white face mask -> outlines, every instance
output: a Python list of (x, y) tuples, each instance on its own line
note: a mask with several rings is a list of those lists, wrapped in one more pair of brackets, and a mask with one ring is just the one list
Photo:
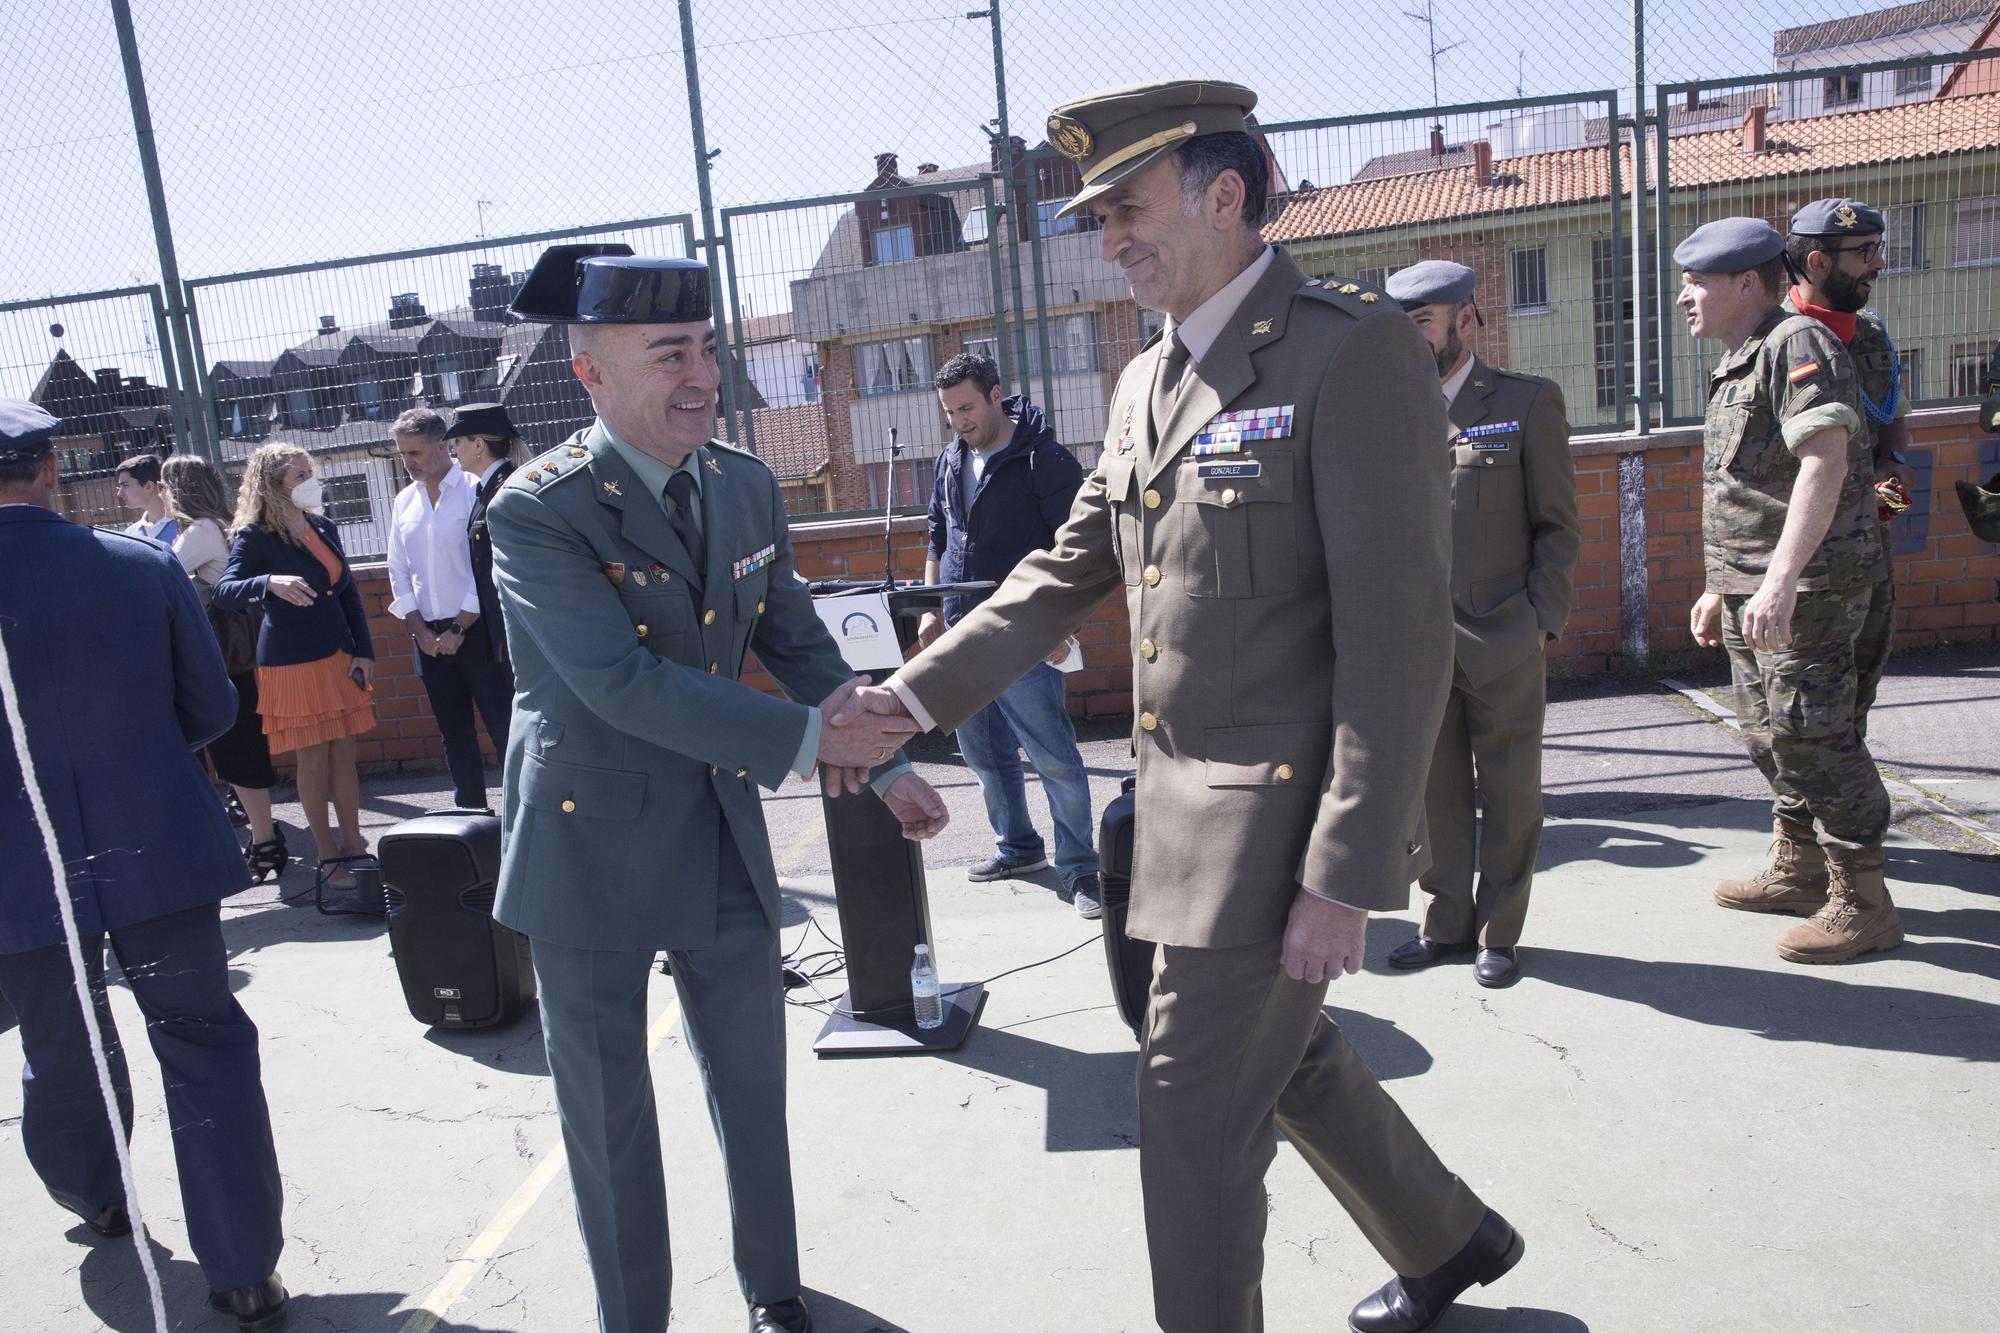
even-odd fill
[(290, 494), (291, 501), (302, 510), (314, 510), (320, 507), (322, 500), (322, 488), (319, 477), (310, 477), (296, 485)]

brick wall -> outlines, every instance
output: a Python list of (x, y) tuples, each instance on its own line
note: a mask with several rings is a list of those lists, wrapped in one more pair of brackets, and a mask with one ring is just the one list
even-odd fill
[[(1565, 637), (1551, 656), (1589, 674), (1618, 666), (1621, 654), (1621, 562), (1617, 460), (1623, 452), (1644, 454), (1649, 641), (1654, 652), (1691, 651), (1687, 614), (1701, 587), (1699, 430), (1674, 430), (1651, 435), (1579, 437), (1573, 444), (1582, 532), (1575, 605)], [(1920, 485), (1912, 513), (1896, 524), (1899, 646), (1958, 640), (1996, 641), (2000, 632), (2000, 551), (1970, 535), (1952, 485), (1957, 480), (1982, 480), (2000, 470), (2000, 439), (1978, 433), (1971, 407), (1919, 411), (1910, 418)], [(389, 598), (385, 571), (376, 565), (358, 571), (378, 654), (376, 689), (380, 726), (361, 743), (360, 760), (367, 769), (437, 767), (443, 751), (417, 676), (408, 634), (384, 613)], [(1114, 716), (1130, 712), (1129, 626), (1122, 598), (1114, 597), (1095, 614), (1082, 633), (1086, 666), (1068, 679), (1071, 711), (1080, 716)], [(887, 550), (881, 519), (795, 523), (791, 531), (798, 568), (808, 577), (881, 578)], [(921, 578), (925, 550), (922, 518), (903, 518), (894, 525), (895, 570), (899, 578)], [(775, 691), (775, 684), (753, 663), (746, 679), (756, 687)]]

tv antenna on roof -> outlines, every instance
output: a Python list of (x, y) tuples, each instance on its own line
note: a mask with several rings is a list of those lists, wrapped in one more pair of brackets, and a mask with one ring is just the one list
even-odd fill
[(1403, 10), (1405, 16), (1425, 25), (1427, 32), (1427, 50), (1431, 73), (1434, 106), (1441, 104), (1439, 92), (1438, 71), (1439, 57), (1465, 44), (1464, 41), (1454, 42), (1442, 46), (1438, 44), (1435, 16), (1435, 0), (1424, 0), (1422, 10)]

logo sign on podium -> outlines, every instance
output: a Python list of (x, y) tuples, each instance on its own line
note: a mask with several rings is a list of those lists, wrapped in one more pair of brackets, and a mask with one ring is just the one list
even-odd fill
[(848, 666), (858, 671), (893, 670), (903, 665), (903, 656), (891, 618), (887, 593), (877, 591), (816, 597), (813, 604), (823, 622), (839, 647)]

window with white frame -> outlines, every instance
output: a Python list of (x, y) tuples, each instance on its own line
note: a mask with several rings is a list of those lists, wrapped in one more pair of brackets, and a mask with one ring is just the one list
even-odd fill
[(984, 243), (990, 236), (990, 224), (987, 210), (983, 204), (967, 210), (961, 228), (961, 238), (966, 245)]
[(1970, 266), (2000, 262), (2000, 196), (1985, 196), (1959, 200), (1955, 207), (1955, 229), (1953, 249), (1953, 266)]
[(1886, 231), (1883, 242), (1884, 271), (1892, 273), (1918, 271), (1926, 267), (1924, 236), (1925, 205), (1920, 202), (1884, 208)]
[(1859, 74), (1844, 74), (1823, 79), (1824, 103), (1829, 108), (1861, 102), (1863, 92), (1862, 79)]
[(1930, 65), (1923, 65), (1895, 70), (1895, 89), (1898, 95), (1904, 95), (1927, 91), (1934, 86), (1934, 67)]
[(1522, 312), (1546, 309), (1550, 306), (1546, 247), (1531, 247), (1511, 251), (1509, 255), (1509, 306), (1512, 311)]
[(933, 371), (929, 336), (913, 336), (858, 344), (854, 347), (857, 394), (864, 397), (917, 391), (929, 388)]
[(372, 516), (367, 477), (361, 474), (343, 476), (322, 477), (322, 513), (337, 525), (369, 522)]
[(882, 264), (910, 260), (915, 257), (914, 225), (881, 228), (872, 233), (871, 240), (874, 264)]
[[(1048, 370), (1056, 375), (1086, 373), (1097, 369), (1096, 316), (1088, 311), (1048, 318), (1047, 322), (1053, 354)], [(1044, 368), (1040, 323), (1030, 318), (1025, 324), (1029, 378), (1040, 375)], [(997, 339), (991, 337), (965, 340), (964, 350), (985, 355), (999, 364)], [(1143, 316), (1152, 312), (1141, 311), (1142, 336), (1145, 323)], [(1154, 327), (1165, 317), (1155, 315)]]
[(1952, 350), (1950, 395), (1954, 397), (1976, 397), (1984, 392), (1988, 350), (1987, 345), (1976, 343), (1956, 344)]

